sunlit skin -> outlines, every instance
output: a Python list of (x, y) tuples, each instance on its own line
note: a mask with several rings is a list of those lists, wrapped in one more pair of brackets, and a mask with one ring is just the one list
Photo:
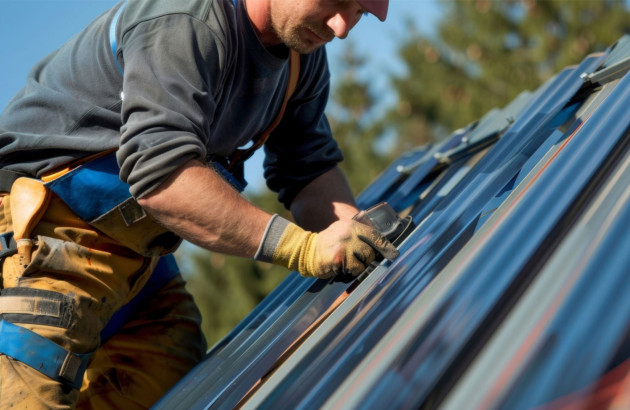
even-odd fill
[(263, 45), (268, 47), (282, 43), (302, 54), (309, 54), (336, 37), (342, 39), (346, 38), (351, 29), (357, 24), (365, 12), (356, 0), (247, 0), (246, 5), (249, 16)]

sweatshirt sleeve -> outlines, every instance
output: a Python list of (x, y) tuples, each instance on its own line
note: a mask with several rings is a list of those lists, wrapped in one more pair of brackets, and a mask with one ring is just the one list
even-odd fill
[(154, 190), (176, 170), (190, 159), (205, 159), (210, 126), (216, 107), (215, 91), (220, 81), (225, 52), (224, 46), (204, 23), (186, 14), (173, 14), (142, 22), (124, 34), (121, 48), (124, 67), (121, 141), (117, 157), (121, 169), (120, 178), (129, 184), (132, 195), (139, 198)]

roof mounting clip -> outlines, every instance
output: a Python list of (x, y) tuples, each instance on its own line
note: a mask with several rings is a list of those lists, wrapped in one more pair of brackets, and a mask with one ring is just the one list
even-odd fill
[(592, 73), (581, 73), (580, 78), (584, 80), (586, 84), (591, 85), (597, 84), (601, 85), (623, 77), (630, 69), (630, 56), (620, 60), (609, 66), (596, 71)]

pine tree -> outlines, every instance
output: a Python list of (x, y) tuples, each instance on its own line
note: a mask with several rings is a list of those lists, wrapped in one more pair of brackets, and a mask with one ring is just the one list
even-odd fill
[(390, 163), (397, 152), (387, 145), (387, 139), (384, 133), (383, 123), (375, 107), (376, 101), (368, 81), (359, 77), (359, 72), (361, 67), (365, 65), (366, 59), (355, 52), (353, 45), (349, 40), (346, 46), (341, 64), (343, 75), (338, 84), (332, 91), (332, 99), (328, 115), (333, 135), (337, 141), (344, 155), (344, 160), (340, 165), (356, 195), (362, 190)]
[(603, 50), (623, 35), (630, 27), (630, 16), (623, 0), (604, 0), (600, 1), (578, 0), (569, 1), (561, 0), (462, 0), (441, 2), (444, 13), (435, 37), (420, 36), (412, 22), (408, 22), (409, 38), (401, 47), (399, 53), (407, 68), (405, 75), (395, 77), (392, 82), (399, 99), (397, 106), (390, 111), (388, 118), (389, 123), (401, 140), (400, 144), (419, 145), (440, 139), (457, 128), (464, 126), (480, 118), (492, 108), (504, 106), (523, 90), (533, 90), (563, 68), (578, 63), (589, 53)]

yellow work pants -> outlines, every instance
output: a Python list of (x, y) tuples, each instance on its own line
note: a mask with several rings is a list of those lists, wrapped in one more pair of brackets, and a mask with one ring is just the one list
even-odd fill
[[(141, 306), (135, 316), (101, 347), (100, 332), (115, 312), (134, 297), (143, 287), (156, 264), (158, 258), (147, 258), (131, 251), (83, 222), (54, 194), (42, 218), (32, 231), (34, 245), (31, 260), (26, 266), (20, 265), (18, 255), (7, 257), (2, 264), (0, 289), (20, 288), (53, 291), (70, 297), (72, 303), (65, 313), (70, 319), (66, 327), (27, 323), (15, 323), (51, 340), (66, 349), (75, 353), (93, 352), (80, 391), (48, 377), (31, 367), (4, 355), (0, 355), (0, 409), (59, 409), (63, 408), (118, 409), (148, 408), (201, 359), (207, 348), (200, 330), (200, 315), (190, 295), (184, 288), (184, 282), (179, 275)], [(5, 196), (0, 207), (0, 233), (11, 231), (12, 227), (9, 196)]]

